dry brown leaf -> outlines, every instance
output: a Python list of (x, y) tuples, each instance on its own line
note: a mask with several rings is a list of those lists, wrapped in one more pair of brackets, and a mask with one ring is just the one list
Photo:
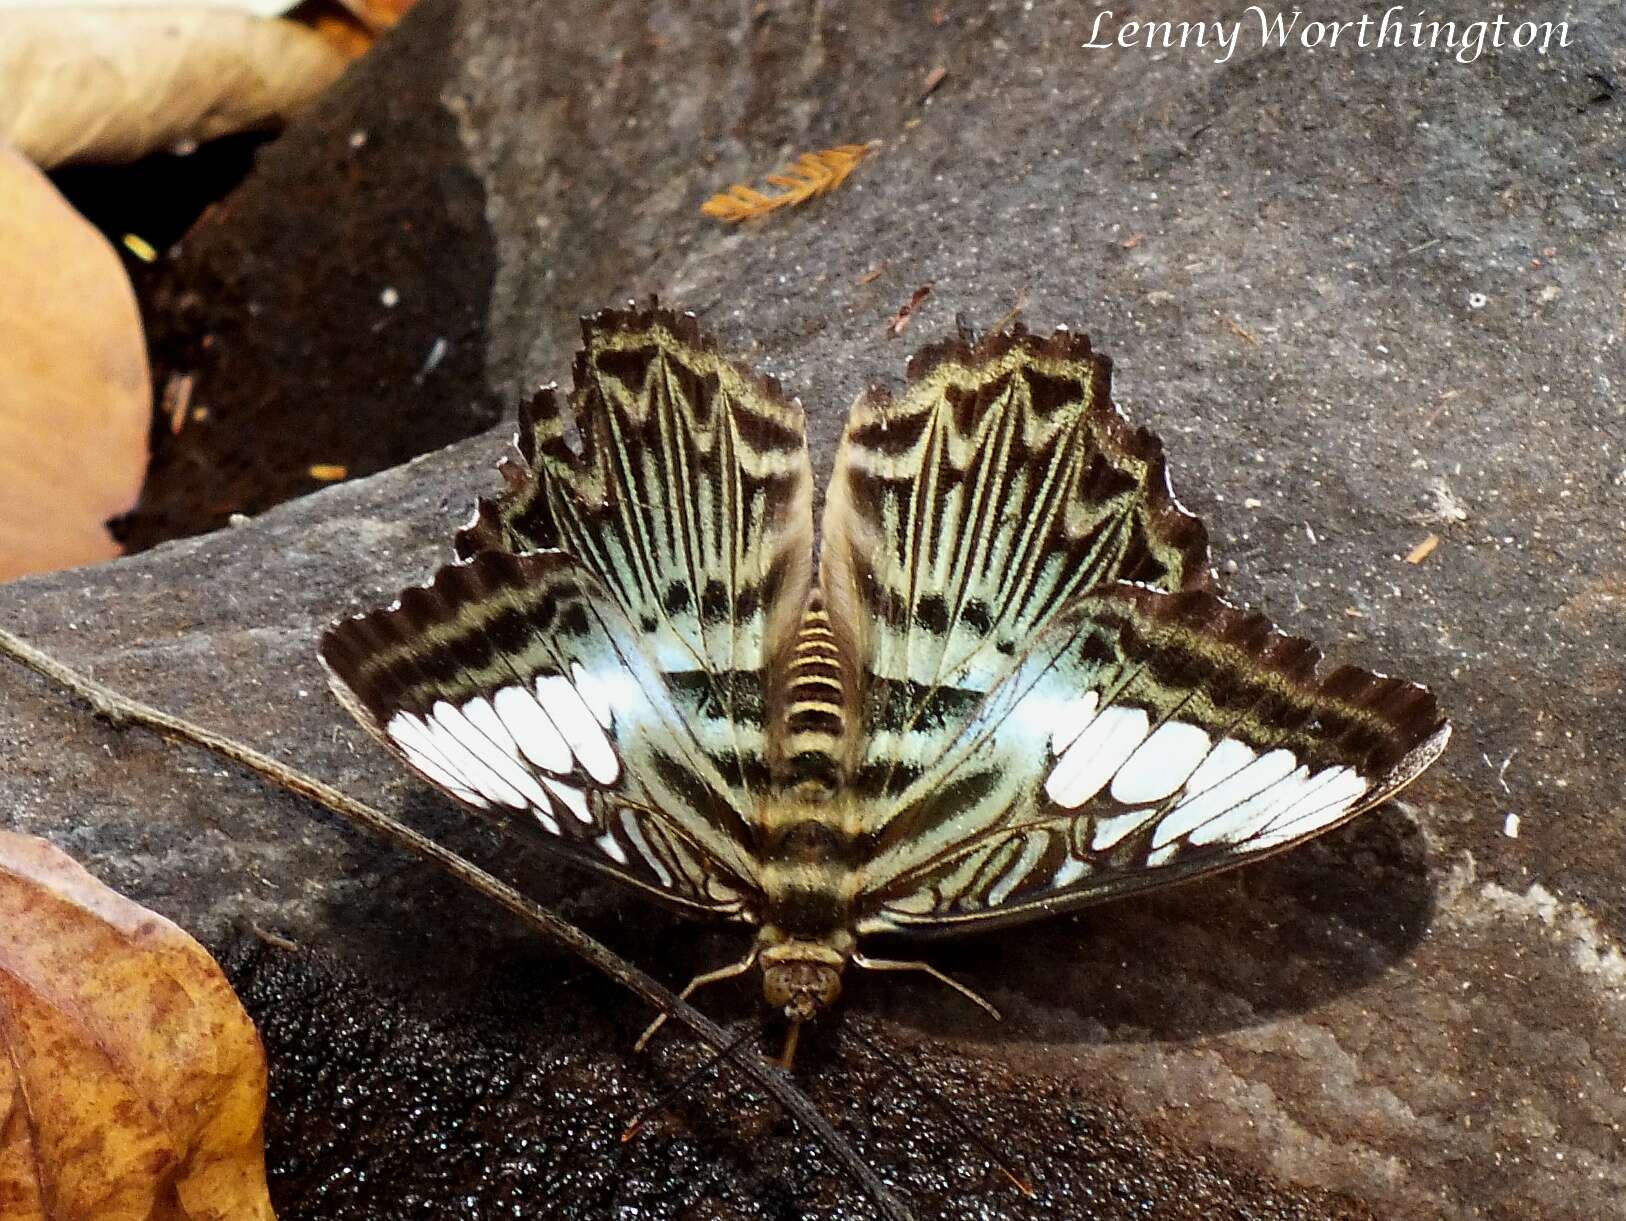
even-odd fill
[(234, 132), (275, 125), (321, 92), (343, 70), (344, 58), (312, 31), (296, 23), (210, 7), (89, 7), (9, 9), (0, 5), (0, 136), (47, 169), (71, 161), (123, 161)]
[(1441, 541), (1438, 535), (1431, 533), (1411, 550), (1405, 558), (1407, 564), (1418, 565), (1424, 562), (1436, 549)]
[(64, 853), (36, 838), (0, 831), (0, 1213), (10, 1221), (274, 1221), (264, 1180), (262, 1126), (267, 1066), (257, 1034), (215, 962), (177, 926), (106, 888)]
[(151, 415), (150, 375), (137, 303), (120, 258), (102, 235), (74, 211), (39, 170), (0, 144), (0, 579), (107, 559), (120, 553), (103, 522), (134, 504), (144, 475)]
[(734, 184), (724, 193), (712, 196), (701, 207), (703, 214), (728, 223), (735, 223), (764, 216), (785, 206), (794, 206), (838, 188), (872, 149), (868, 144), (842, 146), (803, 155), (789, 168), (766, 178), (770, 185), (782, 188), (779, 194), (766, 194), (744, 184)]

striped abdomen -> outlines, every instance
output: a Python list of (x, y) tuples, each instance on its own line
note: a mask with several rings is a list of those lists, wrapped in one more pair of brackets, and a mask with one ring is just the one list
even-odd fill
[(788, 789), (803, 785), (834, 791), (839, 782), (845, 740), (847, 673), (820, 593), (814, 592), (788, 662), (784, 678), (782, 750), (783, 786)]

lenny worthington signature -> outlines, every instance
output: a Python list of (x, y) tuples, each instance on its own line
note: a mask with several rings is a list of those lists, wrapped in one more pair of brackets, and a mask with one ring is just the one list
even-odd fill
[(1298, 46), (1306, 50), (1354, 45), (1360, 48), (1437, 49), (1453, 52), (1458, 63), (1472, 63), (1489, 50), (1533, 48), (1544, 56), (1552, 45), (1571, 46), (1569, 21), (1510, 21), (1505, 15), (1474, 21), (1408, 20), (1407, 6), (1395, 5), (1376, 18), (1368, 14), (1349, 20), (1303, 20), (1302, 10), (1278, 11), (1273, 16), (1255, 4), (1234, 21), (1172, 21), (1128, 20), (1112, 31), (1105, 29), (1115, 14), (1109, 9), (1098, 13), (1084, 49), (1218, 49), (1214, 62), (1222, 65), (1232, 58), (1245, 33), (1257, 33), (1260, 48)]

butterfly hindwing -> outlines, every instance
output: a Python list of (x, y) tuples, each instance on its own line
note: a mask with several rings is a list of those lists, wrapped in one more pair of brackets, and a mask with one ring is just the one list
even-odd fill
[(747, 811), (729, 801), (731, 787), (677, 705), (619, 605), (578, 561), (558, 551), (519, 555), (491, 550), (440, 571), (429, 585), (406, 590), (394, 606), (336, 624), (324, 636), (320, 652), (340, 700), (371, 733), (437, 787), (468, 806), (502, 818), (508, 828), (675, 904), (730, 916), (743, 913), (752, 891), (753, 866), (745, 850)]
[(1045, 913), (1213, 872), (1293, 845), (1379, 803), (1415, 778), (1443, 749), (1450, 730), (1424, 688), (1348, 666), (1317, 675), (1318, 652), (1308, 642), (1276, 633), (1262, 616), (1239, 610), (1207, 591), (1165, 592), (1119, 583), (1075, 599), (945, 744), (912, 802), (895, 809), (868, 873), (865, 928), (933, 932)]

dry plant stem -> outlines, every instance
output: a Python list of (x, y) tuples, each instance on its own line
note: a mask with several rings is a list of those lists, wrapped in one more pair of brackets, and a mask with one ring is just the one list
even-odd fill
[[(689, 1029), (715, 1052), (726, 1057), (732, 1043), (725, 1031), (651, 977), (585, 933), (500, 880), (389, 815), (241, 743), (156, 708), (131, 699), (74, 670), (1, 628), (0, 652), (90, 704), (95, 713), (116, 726), (136, 725), (227, 758), (290, 792), (331, 809), (413, 855), (436, 866), (513, 913), (556, 944), (564, 947)], [(912, 1221), (911, 1215), (787, 1074), (760, 1057), (729, 1058), (819, 1140), (847, 1169), (888, 1221)]]

